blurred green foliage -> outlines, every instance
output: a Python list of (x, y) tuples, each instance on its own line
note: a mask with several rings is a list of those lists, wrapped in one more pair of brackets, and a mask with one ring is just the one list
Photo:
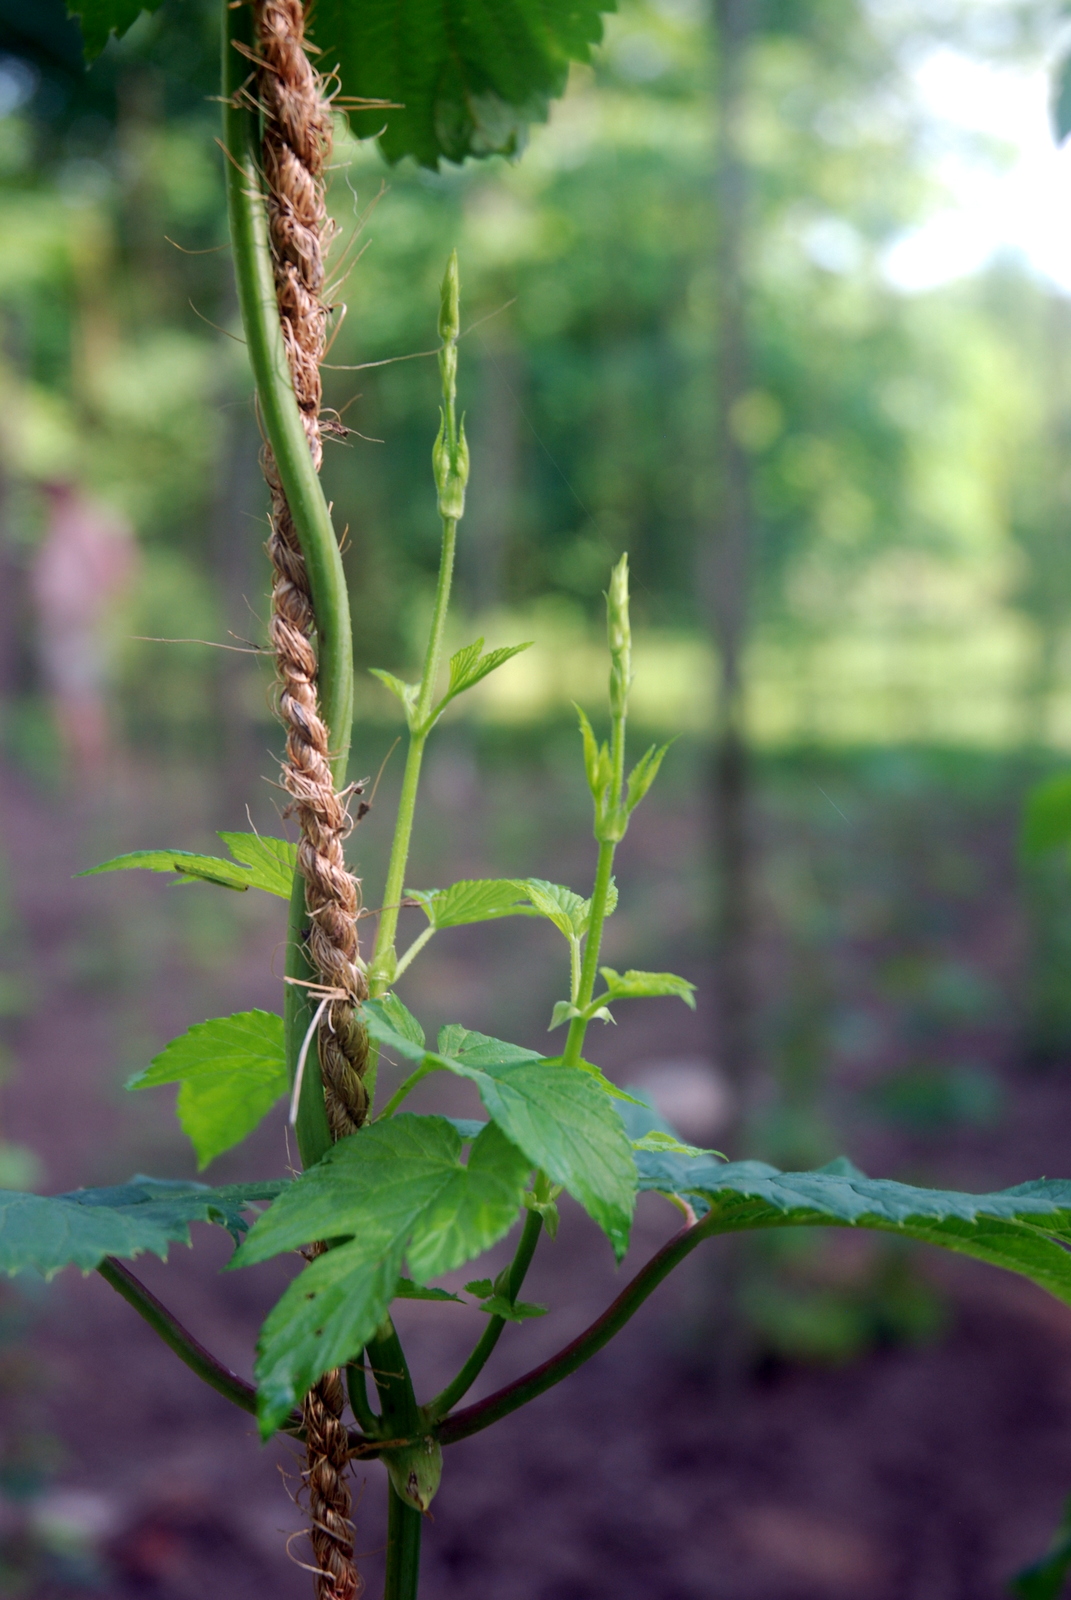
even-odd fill
[[(988, 34), (971, 6), (925, 9), (768, 0), (748, 52), (744, 144), (749, 176), (746, 301), (751, 346), (749, 387), (731, 421), (751, 464), (758, 528), (751, 717), (761, 740), (955, 737), (986, 745), (1062, 736), (1060, 650), (1071, 579), (1064, 536), (1067, 330), (1063, 303), (1012, 267), (920, 297), (896, 293), (882, 273), (883, 250), (942, 200), (907, 74), (912, 60), (940, 44), (1032, 60), (1050, 18), (1041, 0), (1007, 0), (986, 9)], [(664, 639), (701, 639), (707, 622), (696, 571), (719, 491), (711, 448), (716, 370), (712, 95), (717, 69), (711, 20), (701, 0), (628, 0), (519, 165), (498, 158), (432, 173), (405, 162), (388, 173), (374, 147), (340, 132), (331, 200), (340, 224), (337, 299), (349, 306), (331, 351), (327, 398), (355, 431), (328, 454), (327, 484), (345, 526), (361, 664), (405, 669), (438, 549), (428, 461), (437, 388), (433, 361), (411, 358), (434, 343), (435, 285), (451, 246), (461, 249), (466, 311), (461, 378), (474, 464), (459, 579), (468, 610), (491, 615), (550, 596), (549, 638), (592, 617), (610, 560), (630, 549), (639, 621)], [(124, 633), (168, 637), (261, 636), (263, 498), (251, 464), (258, 434), (236, 331), (216, 134), (217, 12), (210, 0), (168, 0), (83, 72), (77, 31), (58, 0), (27, 7), (0, 3), (0, 379), (9, 397), (0, 446), (5, 473), (4, 542), (17, 556), (39, 537), (41, 480), (70, 474), (134, 518), (145, 555)], [(256, 667), (195, 647), (128, 644), (123, 699), (131, 731), (191, 749), (241, 714), (267, 718)], [(696, 683), (697, 726), (710, 726), (709, 691)]]

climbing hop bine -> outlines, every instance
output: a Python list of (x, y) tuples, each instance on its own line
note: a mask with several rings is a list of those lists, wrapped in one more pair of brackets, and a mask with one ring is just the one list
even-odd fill
[[(269, 553), (273, 574), (270, 632), (278, 676), (278, 713), (287, 733), (282, 778), (299, 824), (298, 867), (305, 884), (308, 954), (314, 971), (331, 997), (323, 1007), (318, 1040), (327, 1117), (335, 1141), (357, 1130), (367, 1117), (368, 1099), (362, 1079), (367, 1065), (367, 1041), (354, 1007), (368, 993), (357, 954), (358, 883), (345, 866), (343, 843), (351, 827), (345, 795), (336, 792), (332, 773), (329, 731), (321, 717), (317, 690), (316, 619), (305, 560), (272, 449), (265, 444), (261, 461), (272, 501)], [(331, 105), (323, 80), (308, 57), (301, 0), (255, 0), (255, 96), (262, 119), (261, 156), (278, 311), (294, 391), (313, 463), (318, 472), (322, 458), (320, 361), (323, 357), (330, 309), (324, 298), (324, 255), (335, 233), (325, 205), (324, 176), (332, 145)], [(342, 1377), (336, 1370), (323, 1376), (304, 1401), (307, 1493), (319, 1600), (353, 1600), (363, 1586), (354, 1563), (350, 1492), (345, 1481), (348, 1452)]]

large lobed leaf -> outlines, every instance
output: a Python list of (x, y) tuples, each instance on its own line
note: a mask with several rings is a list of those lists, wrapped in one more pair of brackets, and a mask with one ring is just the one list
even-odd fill
[(312, 29), (324, 70), (338, 67), (343, 99), (356, 97), (394, 102), (393, 109), (351, 109), (350, 120), (359, 137), (379, 136), (383, 153), (392, 163), (407, 155), (434, 169), (442, 158), (459, 163), (468, 156), (513, 155), (523, 148), (528, 123), (545, 119), (550, 100), (564, 91), (570, 62), (588, 60), (592, 46), (602, 38), (602, 14), (615, 9), (614, 0), (359, 0), (318, 0)]
[(85, 1272), (95, 1269), (107, 1254), (130, 1259), (148, 1251), (166, 1259), (170, 1242), (189, 1244), (189, 1225), (196, 1221), (222, 1224), (237, 1240), (248, 1225), (241, 1213), (253, 1202), (274, 1199), (286, 1185), (282, 1182), (225, 1186), (216, 1189), (197, 1183), (167, 1181), (138, 1176), (125, 1185), (79, 1190), (51, 1197), (7, 1191), (0, 1192), (0, 1270), (10, 1275), (31, 1269), (49, 1278), (65, 1266), (75, 1265)]
[(148, 1067), (128, 1080), (127, 1088), (138, 1089), (179, 1082), (178, 1119), (195, 1148), (200, 1168), (244, 1139), (288, 1089), (283, 1019), (272, 1013), (256, 1010), (200, 1023), (167, 1045)]
[[(716, 1231), (811, 1225), (862, 1227), (895, 1233), (961, 1253), (1022, 1274), (1071, 1305), (1071, 1180), (1039, 1180), (994, 1193), (982, 1195), (917, 1187), (886, 1179), (871, 1179), (842, 1158), (815, 1172), (785, 1173), (757, 1160), (724, 1164), (707, 1153), (694, 1157), (669, 1150), (636, 1150), (639, 1189), (675, 1194), (697, 1203), (695, 1209), (717, 1214)], [(619, 1111), (634, 1139), (664, 1125), (655, 1114), (625, 1103)]]
[(558, 1060), (454, 1026), (441, 1031), (438, 1052), (429, 1052), (401, 1034), (385, 1015), (380, 1002), (371, 1001), (362, 1008), (370, 1036), (387, 1049), (425, 1068), (448, 1070), (474, 1083), (493, 1122), (553, 1181), (568, 1190), (606, 1232), (619, 1259), (626, 1251), (635, 1199), (635, 1171), (628, 1139), (613, 1103), (591, 1071), (564, 1065)]
[(517, 1218), (531, 1164), (492, 1122), (474, 1140), (467, 1165), (461, 1163), (462, 1137), (446, 1118), (404, 1114), (367, 1126), (334, 1146), (318, 1164), (296, 1180), (254, 1227), (232, 1261), (235, 1266), (250, 1264), (323, 1238), (342, 1242), (311, 1264), (289, 1288), (266, 1321), (258, 1347), (258, 1399), (262, 1429), (270, 1434), (321, 1373), (354, 1358), (384, 1319), (397, 1290), (405, 1257), (418, 1287), (482, 1253), (506, 1233)]

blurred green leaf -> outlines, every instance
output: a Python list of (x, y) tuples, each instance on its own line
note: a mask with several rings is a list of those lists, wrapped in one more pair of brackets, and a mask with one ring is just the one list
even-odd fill
[(178, 1119), (195, 1148), (201, 1169), (223, 1152), (241, 1142), (288, 1090), (283, 1019), (275, 1014), (257, 1010), (199, 1023), (167, 1045), (148, 1067), (128, 1079), (127, 1088), (138, 1089), (179, 1082)]
[(1037, 857), (1059, 846), (1071, 843), (1071, 773), (1061, 773), (1047, 779), (1035, 786), (1028, 794), (1024, 814), (1021, 838), (1022, 851), (1028, 857)]
[(950, 1067), (919, 1065), (889, 1075), (866, 1091), (865, 1099), (883, 1116), (917, 1130), (936, 1132), (959, 1125), (992, 1126), (999, 1118), (1003, 1100), (1000, 1083), (987, 1068), (962, 1065)]
[(412, 726), (420, 686), (402, 680), (384, 669), (370, 668), (369, 673), (378, 679), (401, 703), (405, 711), (407, 724)]
[(86, 62), (91, 62), (103, 51), (112, 33), (121, 38), (143, 12), (152, 13), (159, 9), (163, 0), (68, 0), (67, 14), (80, 20), (83, 37)]
[(612, 0), (438, 0), (318, 0), (313, 31), (325, 68), (339, 67), (344, 105), (357, 97), (395, 102), (395, 109), (350, 109), (350, 120), (359, 138), (378, 136), (382, 151), (391, 163), (409, 154), (424, 166), (436, 167), (441, 159), (461, 163), (467, 156), (514, 155), (523, 147), (529, 122), (545, 120), (550, 100), (564, 91), (570, 61), (586, 61), (602, 34), (602, 14), (615, 8)]

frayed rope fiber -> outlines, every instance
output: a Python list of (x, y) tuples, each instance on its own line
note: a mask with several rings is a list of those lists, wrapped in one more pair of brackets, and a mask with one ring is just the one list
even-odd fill
[[(268, 550), (273, 570), (271, 637), (278, 674), (278, 711), (287, 733), (283, 781), (299, 823), (298, 867), (305, 881), (309, 956), (322, 984), (351, 998), (334, 1000), (325, 1011), (318, 1040), (326, 1109), (333, 1139), (338, 1140), (362, 1126), (369, 1110), (363, 1077), (367, 1064), (367, 1039), (355, 1015), (355, 1002), (367, 997), (367, 986), (357, 960), (358, 884), (345, 865), (343, 842), (351, 826), (344, 797), (336, 793), (330, 766), (329, 734), (319, 713), (314, 612), (304, 559), (272, 451), (266, 444), (261, 459), (273, 506)], [(324, 302), (324, 254), (335, 232), (325, 206), (324, 175), (332, 144), (331, 106), (322, 79), (306, 54), (302, 0), (254, 0), (256, 93), (263, 119), (262, 153), (277, 301), (292, 381), (312, 459), (318, 472), (322, 459), (320, 362), (324, 354), (329, 308)], [(306, 1460), (305, 1473), (318, 1600), (355, 1600), (363, 1585), (355, 1564), (350, 1492), (346, 1480), (348, 1433), (343, 1423), (344, 1391), (339, 1371), (325, 1373), (305, 1398)]]

